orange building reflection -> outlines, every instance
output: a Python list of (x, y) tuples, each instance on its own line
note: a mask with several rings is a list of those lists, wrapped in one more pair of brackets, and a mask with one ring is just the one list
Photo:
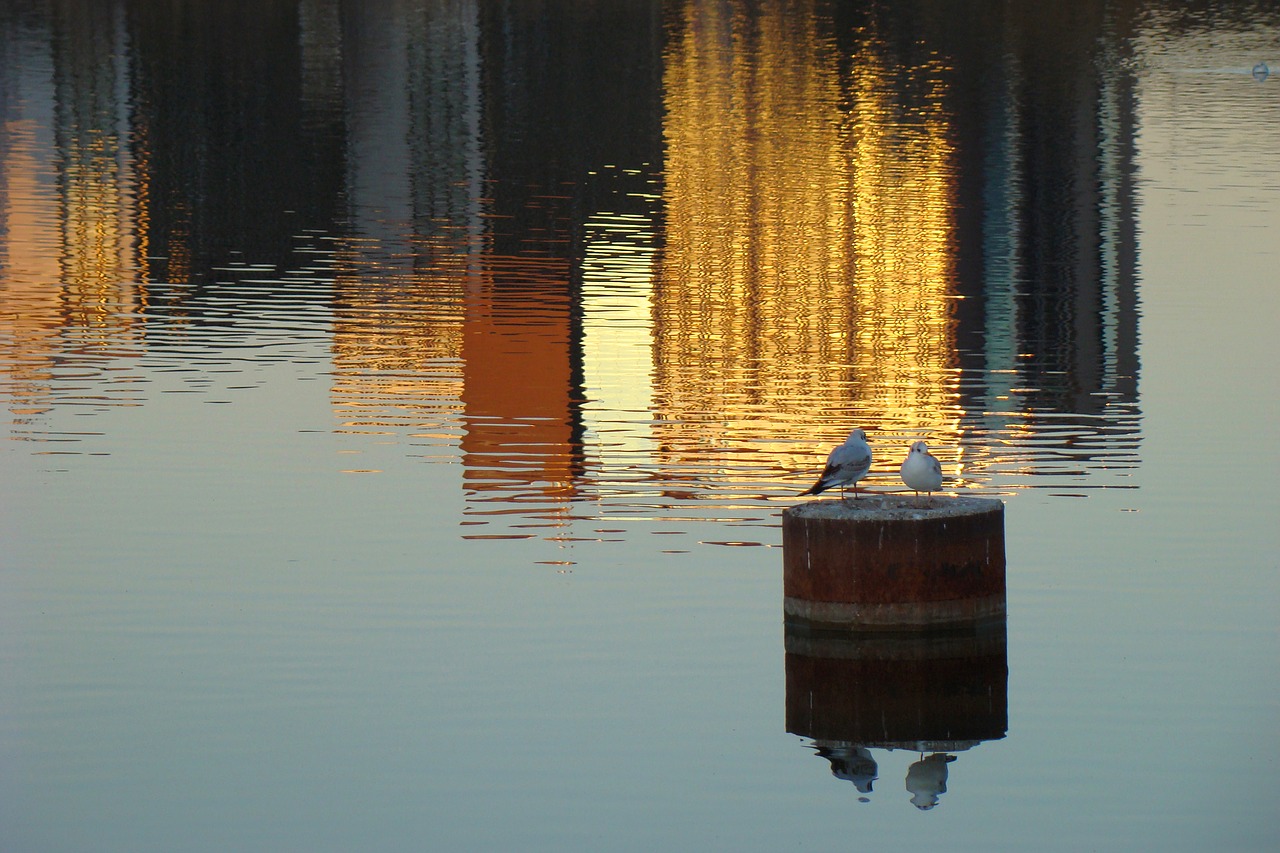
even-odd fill
[[(655, 383), (660, 422), (698, 425), (670, 433), (663, 449), (675, 460), (725, 440), (729, 433), (761, 432), (762, 448), (784, 457), (797, 451), (790, 428), (821, 423), (820, 444), (858, 423), (880, 434), (929, 435), (954, 445), (960, 416), (955, 400), (957, 358), (953, 316), (952, 149), (942, 97), (945, 70), (936, 63), (902, 70), (882, 56), (872, 38), (851, 58), (847, 79), (822, 15), (772, 3), (749, 20), (727, 5), (688, 4), (672, 32), (665, 69), (667, 117), (666, 210), (668, 234), (655, 293)], [(902, 102), (900, 74), (917, 80), (915, 100)]]
[(5, 66), (15, 97), (5, 99), (0, 118), (0, 228), (0, 305), (0, 363), (12, 412), (20, 422), (49, 408), (52, 391), (52, 367), (61, 352), (108, 358), (135, 353), (146, 292), (139, 282), (142, 224), (146, 218), (145, 195), (128, 144), (128, 101), (122, 66), (124, 35), (107, 10), (85, 10), (85, 14), (60, 15), (54, 23), (62, 49), (55, 58), (52, 48), (17, 42), (14, 49), (33, 53)]
[(468, 423), (462, 442), (466, 486), (476, 489), (517, 486), (547, 496), (565, 497), (574, 493), (581, 470), (581, 440), (577, 427), (573, 327), (568, 261), (556, 258), (486, 256), (482, 283), (468, 299), (463, 329), (464, 380), (462, 398)]
[(527, 490), (546, 497), (571, 495), (581, 467), (581, 441), (576, 431), (571, 305), (567, 286), (568, 262), (560, 259), (479, 254), (444, 254), (455, 259), (421, 270), (374, 267), (338, 275), (334, 327), (334, 401), (346, 432), (378, 433), (408, 428), (416, 437), (461, 443), (465, 486), (476, 491), (500, 491), (504, 500)]
[(0, 129), (6, 142), (0, 148), (6, 155), (0, 162), (0, 220), (7, 239), (0, 241), (0, 268), (6, 272), (0, 279), (0, 299), (6, 308), (0, 315), (4, 334), (0, 336), (0, 352), (11, 409), (19, 420), (38, 414), (48, 407), (53, 357), (65, 315), (59, 282), (60, 268), (57, 249), (49, 244), (49, 226), (57, 222), (59, 204), (53, 191), (55, 171), (47, 156), (51, 149), (51, 128), (41, 126), (37, 121), (20, 116), (6, 115)]

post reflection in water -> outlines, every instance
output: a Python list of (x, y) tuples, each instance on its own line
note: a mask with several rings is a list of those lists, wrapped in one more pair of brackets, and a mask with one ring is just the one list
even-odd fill
[(1008, 729), (1008, 671), (1004, 620), (969, 631), (944, 634), (885, 634), (813, 635), (788, 626), (785, 639), (786, 730), (809, 740), (816, 753), (830, 762), (833, 776), (854, 783), (861, 802), (867, 802), (880, 773), (874, 750), (903, 750), (921, 754), (909, 768), (905, 782), (913, 804), (922, 809), (933, 808), (945, 791), (949, 765), (959, 754), (984, 742), (1004, 738)]

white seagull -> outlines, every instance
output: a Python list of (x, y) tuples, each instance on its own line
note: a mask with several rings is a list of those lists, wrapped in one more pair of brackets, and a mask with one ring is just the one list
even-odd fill
[(915, 491), (917, 496), (922, 491), (929, 493), (939, 489), (943, 480), (940, 462), (928, 452), (927, 444), (923, 441), (916, 441), (911, 446), (910, 451), (900, 469), (902, 479), (907, 486)]
[(857, 481), (863, 478), (869, 471), (872, 459), (871, 451), (867, 443), (865, 430), (854, 429), (844, 443), (834, 448), (829, 455), (825, 469), (816, 483), (800, 495), (815, 495), (838, 485), (844, 498), (844, 488), (848, 485), (852, 485), (857, 499)]

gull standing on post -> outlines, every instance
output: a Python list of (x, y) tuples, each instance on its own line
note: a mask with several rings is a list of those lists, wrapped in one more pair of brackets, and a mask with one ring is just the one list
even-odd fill
[(940, 462), (930, 454), (925, 441), (916, 441), (911, 446), (909, 453), (900, 470), (901, 476), (905, 484), (915, 491), (917, 498), (920, 491), (931, 493), (941, 487), (943, 477)]
[(835, 486), (840, 486), (842, 500), (846, 485), (852, 485), (857, 499), (857, 481), (863, 478), (869, 471), (872, 459), (871, 451), (867, 443), (865, 430), (854, 429), (844, 443), (833, 449), (829, 455), (825, 469), (816, 483), (800, 495), (816, 495)]

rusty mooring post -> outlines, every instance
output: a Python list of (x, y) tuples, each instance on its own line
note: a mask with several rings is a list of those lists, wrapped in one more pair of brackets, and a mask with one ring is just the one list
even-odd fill
[(865, 495), (859, 498), (817, 500), (791, 507), (783, 513), (784, 615), (789, 629), (828, 631), (926, 631), (971, 627), (1006, 617), (1004, 506), (999, 500), (967, 497), (924, 497)]

